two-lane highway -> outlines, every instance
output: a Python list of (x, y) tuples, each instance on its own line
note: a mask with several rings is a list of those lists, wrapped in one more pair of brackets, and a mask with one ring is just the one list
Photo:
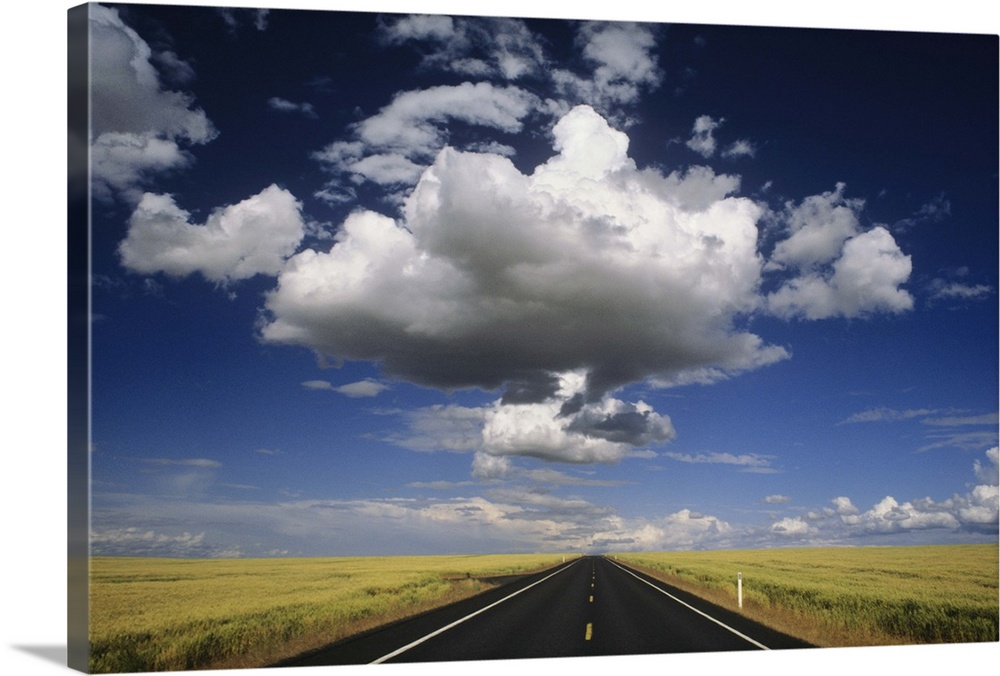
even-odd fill
[(681, 599), (677, 590), (668, 590), (666, 585), (640, 575), (613, 561), (601, 558), (595, 564), (601, 584), (595, 591), (595, 618), (592, 654), (631, 654), (769, 649), (769, 645), (731, 626), (738, 620), (727, 612), (726, 621), (714, 617), (722, 611), (691, 598)]
[(802, 642), (749, 621), (738, 614), (713, 606), (603, 557), (585, 557), (466, 601), (282, 662), (279, 666), (389, 662), (419, 662), (720, 651), (810, 647)]

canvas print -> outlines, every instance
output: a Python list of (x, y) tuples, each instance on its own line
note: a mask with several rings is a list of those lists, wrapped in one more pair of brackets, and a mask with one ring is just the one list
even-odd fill
[(996, 35), (353, 11), (92, 3), (69, 9), (69, 463), (69, 662), (78, 671), (105, 673), (778, 650), (998, 641), (998, 39)]

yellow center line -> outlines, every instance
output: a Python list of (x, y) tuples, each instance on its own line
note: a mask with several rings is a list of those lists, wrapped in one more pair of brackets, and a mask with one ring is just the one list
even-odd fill
[(586, 631), (585, 638), (586, 641), (590, 641), (592, 637), (592, 632), (593, 630), (592, 623), (588, 623), (586, 627)]
[(593, 596), (592, 594), (589, 598), (589, 600), (592, 604), (593, 600)]

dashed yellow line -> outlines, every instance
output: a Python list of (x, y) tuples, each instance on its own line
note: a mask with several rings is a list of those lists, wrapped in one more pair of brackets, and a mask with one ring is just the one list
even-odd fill
[[(589, 642), (592, 638), (593, 630), (593, 623), (589, 623), (586, 625), (585, 640)], [(591, 589), (593, 590), (595, 587), (596, 575), (596, 571), (592, 569), (592, 576)], [(593, 603), (594, 598), (593, 594), (589, 594), (589, 602)]]

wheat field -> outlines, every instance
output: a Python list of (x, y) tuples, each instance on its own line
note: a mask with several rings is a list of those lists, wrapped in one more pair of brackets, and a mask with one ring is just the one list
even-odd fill
[(171, 559), (96, 557), (90, 561), (90, 669), (97, 673), (249, 667), (258, 667), (376, 626), (478, 593), (495, 584), (490, 578), (533, 571), (560, 563), (563, 555), (453, 556), (268, 559)]
[[(555, 565), (568, 557), (552, 555), (511, 555), (270, 559), (163, 559), (98, 557), (91, 559), (90, 586), (91, 671), (97, 673), (259, 667), (389, 622), (473, 595), (496, 584), (499, 577), (526, 573)], [(825, 548), (623, 554), (612, 557), (707, 599), (818, 646), (845, 646), (998, 641), (998, 545)], [(743, 608), (737, 609), (737, 572), (743, 577)]]
[(737, 609), (737, 574), (742, 573), (743, 614), (819, 646), (847, 646), (998, 641), (998, 545), (983, 545), (819, 548), (631, 554), (615, 557), (661, 579), (731, 609)]

